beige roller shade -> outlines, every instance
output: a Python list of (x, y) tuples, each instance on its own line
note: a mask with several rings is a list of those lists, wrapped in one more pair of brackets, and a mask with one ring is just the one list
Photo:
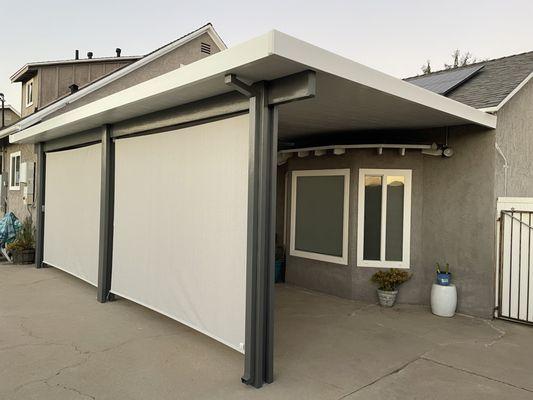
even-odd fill
[(243, 351), (245, 324), (245, 296), (247, 232), (248, 138), (249, 128), (248, 114), (170, 132), (116, 140), (115, 208), (112, 292), (173, 318), (239, 351)]
[(46, 154), (44, 241), (44, 262), (97, 286), (99, 240), (101, 145), (97, 144), (76, 149), (49, 153)]

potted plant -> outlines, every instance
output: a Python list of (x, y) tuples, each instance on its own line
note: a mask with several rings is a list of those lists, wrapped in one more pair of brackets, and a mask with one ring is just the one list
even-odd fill
[(27, 217), (22, 224), (21, 228), (18, 230), (14, 241), (6, 245), (6, 250), (12, 254), (12, 261), (16, 264), (30, 264), (34, 262), (35, 258), (35, 229), (31, 218)]
[(391, 269), (387, 271), (378, 271), (371, 278), (372, 282), (377, 283), (378, 287), (377, 291), (379, 300), (381, 306), (390, 307), (394, 305), (398, 292), (398, 287), (403, 283), (409, 280), (411, 277), (407, 271), (399, 269)]
[(437, 284), (441, 285), (442, 286), (449, 286), (451, 281), (451, 273), (449, 270), (449, 263), (445, 263), (445, 268), (446, 269), (442, 270), (440, 265), (437, 261), (436, 266), (437, 280)]

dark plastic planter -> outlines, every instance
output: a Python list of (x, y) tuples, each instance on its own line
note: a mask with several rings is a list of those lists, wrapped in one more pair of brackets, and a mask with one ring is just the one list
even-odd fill
[(437, 273), (437, 284), (438, 284), (442, 286), (449, 286), (451, 282), (451, 273)]
[(14, 264), (30, 264), (34, 263), (35, 259), (35, 249), (28, 249), (24, 250), (20, 250), (14, 251), (12, 255), (12, 259)]

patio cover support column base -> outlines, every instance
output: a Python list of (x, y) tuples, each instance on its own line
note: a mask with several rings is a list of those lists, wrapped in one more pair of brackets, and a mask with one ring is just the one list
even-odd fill
[(40, 268), (44, 267), (43, 263), (44, 245), (44, 215), (45, 209), (44, 205), (45, 187), (45, 177), (46, 157), (43, 143), (37, 143), (35, 146), (35, 150), (37, 157), (37, 169), (36, 194), (36, 220), (35, 224), (36, 228), (35, 241), (35, 262), (36, 268)]
[(114, 187), (114, 144), (111, 133), (112, 128), (111, 125), (103, 125), (101, 133), (101, 146), (102, 151), (101, 158), (101, 188), (100, 211), (99, 250), (97, 300), (102, 303), (112, 299), (110, 292), (111, 288), (112, 260), (113, 238)]

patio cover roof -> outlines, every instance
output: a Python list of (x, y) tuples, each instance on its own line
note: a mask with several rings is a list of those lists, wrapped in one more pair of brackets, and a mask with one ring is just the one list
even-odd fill
[(386, 129), (413, 129), (472, 124), (492, 128), (496, 127), (496, 117), (380, 72), (277, 31), (272, 31), (264, 35), (183, 67), (16, 132), (10, 136), (10, 143), (35, 143), (49, 140), (161, 110), (189, 103), (233, 91), (224, 81), (224, 76), (229, 73), (236, 74), (240, 79), (249, 83), (276, 79), (306, 70), (317, 71), (317, 94), (315, 98), (291, 103), (280, 106), (279, 123), (279, 133), (281, 138), (296, 138), (320, 133)]

